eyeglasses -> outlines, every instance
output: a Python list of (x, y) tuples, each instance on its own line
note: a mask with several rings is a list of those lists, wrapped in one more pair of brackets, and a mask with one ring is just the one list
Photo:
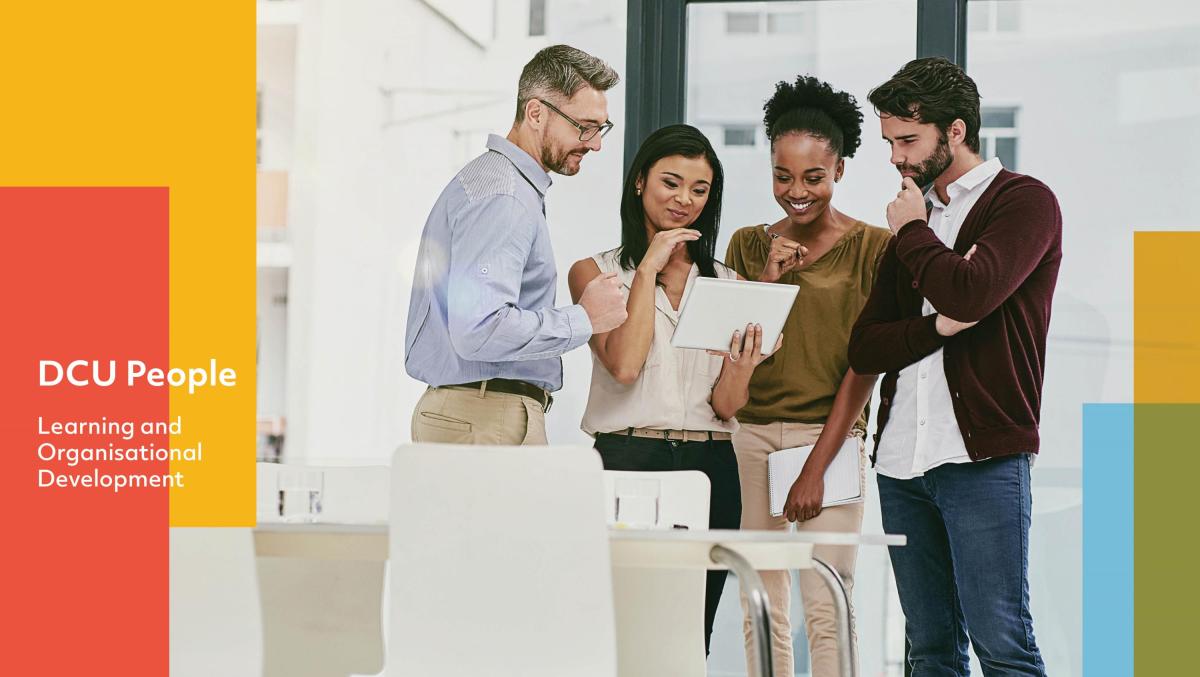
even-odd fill
[(606, 121), (601, 125), (583, 125), (564, 113), (552, 104), (545, 100), (539, 98), (538, 101), (545, 105), (578, 129), (580, 133), (579, 140), (585, 142), (590, 140), (598, 134), (602, 137), (608, 133), (615, 125), (610, 121)]

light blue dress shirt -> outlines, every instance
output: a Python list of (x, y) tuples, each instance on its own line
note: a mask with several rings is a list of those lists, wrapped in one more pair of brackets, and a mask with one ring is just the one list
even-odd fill
[(524, 151), (501, 136), (489, 135), (486, 152), (468, 163), (441, 193), (425, 224), (418, 255), (407, 321), (405, 367), (409, 375), (434, 387), (497, 378), (521, 380), (554, 392), (562, 388), (561, 354), (587, 343), (592, 333), (591, 322), (581, 305), (555, 308), (557, 274), (543, 202), (552, 178)]

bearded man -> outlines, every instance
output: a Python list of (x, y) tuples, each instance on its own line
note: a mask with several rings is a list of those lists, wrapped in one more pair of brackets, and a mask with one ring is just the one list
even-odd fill
[(1028, 586), (1028, 538), (1031, 521), (1030, 469), (1039, 450), (1040, 408), (1052, 298), (1062, 258), (1062, 216), (1054, 193), (1039, 180), (1004, 169), (996, 157), (985, 162), (979, 155), (980, 97), (974, 81), (946, 58), (913, 60), (868, 96), (880, 117), (882, 135), (892, 149), (891, 161), (902, 177), (900, 193), (887, 207), (887, 220), (895, 236), (881, 258), (872, 292), (850, 336), (849, 363), (857, 374), (883, 374), (874, 460), (884, 531), (908, 536), (907, 546), (889, 549), (904, 617), (913, 677), (969, 676), (968, 642), (973, 645), (985, 676), (1045, 676), (1044, 665), (1034, 637)]
[(561, 354), (586, 344), (593, 333), (606, 333), (624, 322), (627, 310), (614, 275), (593, 279), (576, 305), (555, 307), (557, 273), (545, 211), (545, 196), (552, 182), (550, 174), (576, 175), (587, 153), (600, 151), (603, 137), (613, 126), (608, 117), (605, 92), (617, 84), (619, 75), (603, 61), (570, 46), (558, 45), (540, 50), (524, 68), (519, 79), (515, 120), (506, 136), (489, 135), (486, 152), (468, 163), (445, 187), (425, 223), (418, 255), (407, 324), (405, 366), (408, 374), (430, 386), (419, 401), (412, 418), (412, 437), (415, 442), (518, 445), (547, 443), (544, 416), (562, 382)]

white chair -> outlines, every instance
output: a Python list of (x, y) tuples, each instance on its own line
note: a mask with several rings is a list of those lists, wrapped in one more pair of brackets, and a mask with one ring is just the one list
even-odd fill
[(394, 458), (391, 481), (389, 632), (387, 674), (393, 677), (436, 675), (507, 677), (615, 677), (616, 665), (610, 557), (603, 507), (602, 467), (596, 451), (585, 447), (473, 447), (429, 444), (400, 447)]
[[(620, 677), (702, 677), (706, 672), (704, 644), (704, 606), (706, 571), (702, 569), (660, 569), (613, 567), (614, 606), (617, 623), (618, 660)], [(710, 486), (708, 478), (700, 471), (648, 472), (605, 471), (606, 513), (611, 523), (615, 516), (615, 486), (620, 478), (653, 479), (659, 482), (659, 524), (669, 526), (680, 525), (692, 530), (708, 529)]]
[(257, 561), (262, 594), (264, 637), (264, 677), (345, 677), (350, 674), (374, 674), (383, 670), (384, 652), (381, 622), (385, 564), (381, 561), (262, 556)]
[(708, 529), (710, 484), (708, 479), (701, 471), (687, 471), (657, 472), (623, 471), (604, 471), (605, 511), (607, 522), (612, 525), (615, 520), (615, 485), (621, 478), (658, 480), (660, 489), (659, 508), (659, 525), (671, 526), (676, 525), (684, 526), (691, 530)]
[(169, 669), (172, 677), (259, 677), (262, 673), (262, 636), (255, 569), (253, 535), (249, 528), (202, 528), (178, 527), (170, 529), (169, 560)]
[[(314, 557), (259, 556), (257, 564), (262, 598), (265, 677), (344, 677), (349, 674), (374, 674), (382, 670), (384, 659), (382, 619), (385, 562), (368, 559), (355, 547), (346, 547), (334, 556)], [(258, 514), (260, 522), (279, 522), (277, 477), (282, 470), (320, 471), (324, 476), (319, 523), (383, 523), (387, 518), (389, 470), (383, 466), (310, 466), (258, 463)]]

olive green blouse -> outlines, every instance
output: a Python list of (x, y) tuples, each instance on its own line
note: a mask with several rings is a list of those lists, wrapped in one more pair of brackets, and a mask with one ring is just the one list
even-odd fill
[[(867, 299), (874, 281), (877, 264), (892, 235), (889, 230), (870, 226), (859, 221), (827, 252), (807, 266), (784, 274), (777, 283), (798, 285), (800, 290), (783, 330), (783, 345), (780, 351), (757, 367), (750, 382), (750, 401), (737, 415), (738, 420), (747, 423), (789, 422), (824, 423), (830, 414), (836, 393), (848, 369), (847, 346), (851, 329)], [(765, 266), (771, 242), (766, 225), (744, 227), (733, 234), (727, 250), (726, 264), (748, 280), (756, 280)], [(865, 432), (868, 412), (864, 410), (854, 427)]]

